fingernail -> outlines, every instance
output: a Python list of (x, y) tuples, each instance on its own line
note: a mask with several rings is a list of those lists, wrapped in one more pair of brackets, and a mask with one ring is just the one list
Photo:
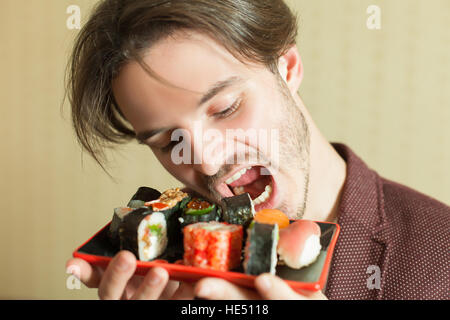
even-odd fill
[(257, 278), (258, 285), (262, 290), (267, 291), (271, 288), (272, 284), (270, 279), (268, 275), (264, 275)]
[(209, 296), (211, 292), (210, 287), (207, 285), (202, 285), (199, 290), (197, 294), (198, 297), (202, 297), (205, 298)]

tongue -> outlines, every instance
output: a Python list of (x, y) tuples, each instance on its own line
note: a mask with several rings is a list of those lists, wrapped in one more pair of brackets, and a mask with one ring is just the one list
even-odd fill
[(270, 175), (261, 175), (261, 169), (265, 168), (260, 166), (255, 166), (248, 170), (240, 178), (229, 185), (231, 187), (237, 187), (241, 186), (244, 188), (244, 192), (248, 192), (253, 200), (265, 191), (265, 187), (271, 183)]

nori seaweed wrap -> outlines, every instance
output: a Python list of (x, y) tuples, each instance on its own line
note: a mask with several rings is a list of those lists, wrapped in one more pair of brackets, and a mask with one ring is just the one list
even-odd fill
[(127, 207), (136, 208), (138, 208), (144, 206), (146, 202), (147, 202), (158, 199), (161, 195), (161, 194), (158, 190), (151, 188), (143, 186), (137, 189), (137, 191), (130, 200), (127, 205)]
[(126, 215), (128, 215), (131, 211), (135, 210), (133, 208), (125, 207), (119, 207), (114, 209), (114, 213), (108, 231), (108, 235), (111, 242), (114, 246), (118, 247), (120, 243), (119, 232), (119, 228), (121, 223)]
[(160, 212), (164, 214), (166, 218), (167, 224), (168, 248), (176, 255), (181, 253), (183, 249), (181, 227), (179, 219), (183, 210), (191, 198), (190, 195), (182, 191), (178, 188), (165, 190), (158, 199), (145, 203), (152, 212)]
[(268, 273), (275, 274), (275, 270), (277, 263), (277, 246), (279, 238), (278, 224), (267, 224), (259, 223), (255, 221), (249, 227), (247, 231), (248, 235), (244, 251), (245, 252), (243, 266), (246, 274), (257, 275), (268, 272)]
[(243, 194), (230, 197), (226, 197), (222, 199), (221, 203), (222, 209), (222, 219), (226, 222), (232, 224), (238, 224), (243, 225), (244, 229), (248, 227), (254, 216), (254, 206), (249, 193), (243, 193)]
[(168, 225), (164, 215), (159, 212), (153, 212), (146, 208), (139, 208), (134, 210), (124, 217), (119, 229), (120, 241), (120, 250), (128, 250), (135, 254), (136, 258), (143, 261), (148, 261), (154, 259), (163, 254), (167, 246), (167, 233)]

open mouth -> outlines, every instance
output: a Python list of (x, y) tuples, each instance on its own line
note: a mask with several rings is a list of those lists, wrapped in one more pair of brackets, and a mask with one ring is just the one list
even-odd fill
[(275, 190), (275, 183), (273, 178), (268, 169), (262, 166), (253, 166), (249, 167), (243, 168), (225, 181), (226, 184), (233, 195), (239, 195), (248, 192), (255, 206), (255, 212), (265, 208), (270, 208), (273, 206)]

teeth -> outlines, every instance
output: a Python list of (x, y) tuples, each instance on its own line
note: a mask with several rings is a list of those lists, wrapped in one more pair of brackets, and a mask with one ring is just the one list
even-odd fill
[(244, 168), (237, 172), (231, 177), (224, 182), (229, 185), (230, 184), (239, 179), (247, 170), (251, 169), (251, 167), (247, 167), (249, 168)]
[(260, 170), (260, 174), (263, 175), (271, 175), (270, 171), (266, 168), (264, 167), (263, 166)]
[(235, 195), (239, 195), (245, 193), (244, 188), (245, 187), (240, 186), (239, 187), (235, 187), (234, 186), (233, 191)]
[(265, 187), (265, 191), (259, 195), (256, 199), (253, 200), (254, 205), (257, 205), (266, 201), (270, 196), (272, 192), (272, 187), (270, 184)]

